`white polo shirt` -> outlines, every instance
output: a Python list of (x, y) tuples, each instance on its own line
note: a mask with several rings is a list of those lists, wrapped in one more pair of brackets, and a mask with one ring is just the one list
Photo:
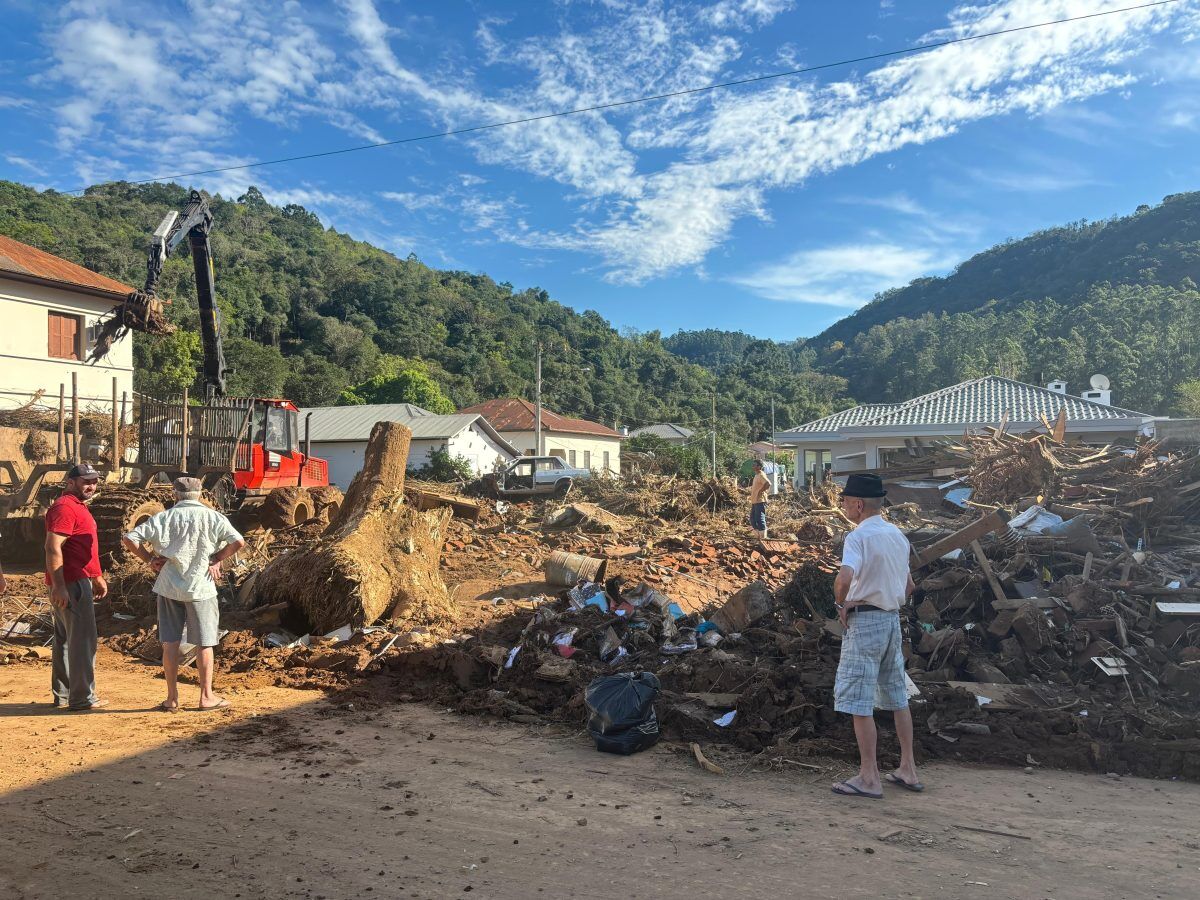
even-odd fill
[(865, 603), (887, 611), (899, 610), (906, 598), (907, 582), (910, 570), (910, 543), (901, 530), (877, 514), (864, 520), (846, 536), (843, 548), (842, 565), (853, 569), (853, 576), (846, 601)]

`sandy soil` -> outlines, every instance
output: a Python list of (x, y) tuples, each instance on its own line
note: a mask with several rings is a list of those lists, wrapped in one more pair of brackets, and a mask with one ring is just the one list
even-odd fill
[[(105, 713), (57, 714), (47, 703), (45, 662), (0, 668), (0, 897), (452, 897), (526, 897), (735, 896), (1049, 898), (1194, 897), (1200, 894), (1200, 853), (1195, 818), (1200, 785), (1040, 771), (1005, 770), (942, 764), (926, 768), (923, 796), (890, 791), (883, 802), (838, 799), (828, 783), (848, 770), (832, 761), (821, 772), (783, 764), (788, 771), (751, 767), (745, 757), (708, 752), (729, 774), (703, 774), (682, 748), (661, 746), (628, 759), (599, 755), (581, 733), (466, 718), (418, 704), (387, 704), (270, 686), (227, 690), (236, 708), (222, 713), (152, 713), (163, 687), (153, 669), (101, 650), (101, 689), (113, 703)], [(970, 825), (1028, 838), (969, 831)], [(183, 695), (194, 706), (196, 689)]]

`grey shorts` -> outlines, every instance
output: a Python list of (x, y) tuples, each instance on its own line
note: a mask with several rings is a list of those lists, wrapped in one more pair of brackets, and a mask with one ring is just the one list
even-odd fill
[(201, 647), (213, 647), (218, 644), (219, 616), (218, 601), (216, 597), (186, 602), (177, 601), (159, 595), (157, 599), (158, 611), (158, 630), (160, 643), (173, 643), (182, 641), (185, 623), (187, 634), (187, 643)]
[(904, 673), (901, 624), (898, 613), (869, 609), (856, 609), (849, 614), (849, 626), (843, 638), (834, 691), (835, 711), (861, 716), (871, 716), (876, 707), (886, 710), (904, 709), (909, 705)]

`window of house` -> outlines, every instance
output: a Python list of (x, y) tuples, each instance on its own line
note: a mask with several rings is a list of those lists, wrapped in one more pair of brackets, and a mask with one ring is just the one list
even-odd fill
[(584, 469), (590, 470), (592, 466), (591, 459), (592, 454), (590, 450), (584, 450), (583, 453), (583, 465)]
[(610, 466), (609, 458), (610, 456), (609, 451), (603, 451), (603, 467), (606, 472), (611, 471)]
[(568, 461), (570, 466), (575, 467), (576, 465), (576, 452), (574, 449), (570, 449), (568, 454), (569, 458)]
[(48, 314), (48, 354), (50, 358), (66, 359), (79, 361), (82, 357), (81, 346), (83, 331), (83, 317), (51, 311)]

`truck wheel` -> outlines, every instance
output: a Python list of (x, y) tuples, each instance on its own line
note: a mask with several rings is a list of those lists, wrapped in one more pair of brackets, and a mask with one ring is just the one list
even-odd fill
[(123, 488), (101, 491), (88, 506), (96, 522), (100, 556), (105, 563), (121, 561), (127, 555), (120, 542), (122, 536), (152, 516), (164, 510), (166, 506), (160, 497), (146, 490)]
[(566, 498), (572, 486), (572, 480), (568, 478), (559, 480), (555, 485), (553, 496), (558, 499)]
[(309, 494), (313, 501), (316, 515), (319, 515), (327, 510), (329, 514), (328, 518), (332, 520), (337, 514), (344, 500), (343, 492), (335, 486), (328, 485), (309, 488)]
[(263, 503), (260, 512), (262, 524), (266, 527), (275, 530), (290, 528), (312, 518), (315, 514), (314, 503), (307, 489), (297, 486), (272, 489)]

